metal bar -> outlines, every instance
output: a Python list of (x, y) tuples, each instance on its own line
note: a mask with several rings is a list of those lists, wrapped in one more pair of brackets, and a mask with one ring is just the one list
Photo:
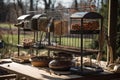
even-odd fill
[(81, 20), (81, 49), (80, 47), (81, 51), (81, 72), (83, 72), (83, 17)]
[[(19, 46), (20, 42), (20, 28), (18, 26), (18, 44)], [(20, 47), (18, 46), (18, 56), (20, 55)]]

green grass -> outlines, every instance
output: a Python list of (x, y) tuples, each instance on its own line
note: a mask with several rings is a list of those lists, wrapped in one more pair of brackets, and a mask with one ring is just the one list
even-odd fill
[[(18, 44), (18, 35), (16, 34), (10, 35), (12, 34), (6, 34), (2, 36), (4, 41), (9, 44), (15, 45)], [(25, 35), (25, 37), (22, 33), (20, 36), (20, 43), (22, 43), (23, 39), (26, 38), (33, 38), (33, 35)]]
[[(18, 43), (18, 35), (16, 34), (10, 35), (12, 34), (6, 34), (2, 35), (2, 36), (5, 43), (5, 46), (3, 50), (2, 49), (2, 53), (6, 53), (10, 51), (9, 50), (12, 52), (14, 52), (18, 51), (17, 45)], [(22, 33), (20, 36), (20, 44), (22, 44), (24, 37), (24, 35)], [(30, 35), (26, 35), (25, 37), (32, 38), (34, 36)], [(23, 51), (27, 51), (29, 50), (21, 49), (21, 51), (25, 50)]]
[[(13, 51), (17, 51), (17, 46), (16, 46), (18, 43), (18, 35), (16, 34), (12, 34), (14, 35), (9, 34), (5, 33), (7, 34), (2, 35), (3, 39), (5, 42), (6, 43), (11, 45), (7, 46), (6, 45), (6, 49)], [(76, 47), (80, 47), (81, 45), (81, 39), (80, 38), (76, 38), (68, 37), (70, 38), (66, 37), (62, 37), (61, 40), (61, 44), (67, 46)], [(24, 38), (29, 38), (33, 39), (34, 37), (32, 36), (34, 36), (33, 32), (31, 33), (26, 35), (20, 34), (20, 44), (22, 44)], [(92, 47), (91, 46), (92, 43), (93, 45), (92, 39), (85, 38), (84, 40), (83, 38), (83, 45), (88, 48)], [(14, 24), (8, 24), (0, 23), (0, 27), (4, 28), (8, 28), (8, 30), (11, 26), (12, 29), (17, 27), (14, 26)], [(60, 42), (58, 37), (57, 39), (56, 37), (57, 42)], [(43, 33), (43, 38), (45, 35), (45, 33)], [(40, 36), (41, 36), (39, 33), (39, 38), (40, 40)], [(22, 48), (21, 50), (23, 50)]]
[[(80, 47), (81, 45), (81, 39), (79, 38), (70, 38), (62, 37), (61, 40), (61, 45), (69, 46), (74, 47)], [(83, 38), (83, 46), (87, 48), (90, 48), (92, 43), (93, 43), (92, 40), (92, 39), (85, 38), (84, 40)], [(59, 42), (59, 38), (57, 38), (58, 43)]]
[(3, 28), (9, 28), (11, 25), (11, 28), (17, 28), (13, 25), (15, 24), (5, 23), (0, 23), (0, 27)]
[(18, 40), (17, 35), (13, 34), (15, 35), (5, 34), (3, 36), (3, 41), (4, 39), (5, 43), (9, 44), (13, 44), (13, 45), (17, 44)]

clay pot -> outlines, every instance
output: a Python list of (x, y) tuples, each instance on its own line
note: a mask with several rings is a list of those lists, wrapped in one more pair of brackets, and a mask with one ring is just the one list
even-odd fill
[(55, 60), (50, 61), (49, 66), (50, 69), (60, 71), (68, 71), (72, 65), (72, 62), (70, 61), (59, 60), (55, 59)]
[(70, 69), (72, 65), (72, 55), (65, 52), (57, 52), (59, 53), (54, 53), (54, 60), (50, 61), (49, 66), (50, 69), (60, 71), (66, 71)]
[(39, 67), (47, 67), (49, 63), (52, 59), (46, 56), (35, 56), (37, 57), (33, 57), (30, 59), (32, 66)]

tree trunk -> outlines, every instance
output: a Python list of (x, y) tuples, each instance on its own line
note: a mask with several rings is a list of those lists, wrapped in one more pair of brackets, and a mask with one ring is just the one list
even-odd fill
[(43, 0), (45, 7), (45, 12), (50, 9), (51, 1), (52, 0), (48, 0), (48, 3), (47, 0)]
[(78, 4), (77, 0), (75, 0), (75, 9), (78, 10)]
[(23, 4), (21, 0), (17, 0), (18, 5), (20, 8), (22, 12), (23, 15), (25, 13), (24, 9), (25, 11)]
[(33, 0), (30, 0), (30, 11), (33, 11), (34, 10), (33, 5)]
[[(113, 63), (116, 58), (116, 43), (117, 29), (116, 31), (117, 27), (117, 10), (118, 0), (109, 0), (109, 9), (108, 22), (108, 35), (110, 40), (111, 50), (112, 48), (112, 53), (107, 53), (109, 54), (110, 62), (111, 63)], [(113, 59), (113, 60), (110, 59), (114, 58)], [(108, 52), (109, 52), (109, 51), (108, 50)], [(113, 55), (113, 56), (112, 57), (112, 55)]]

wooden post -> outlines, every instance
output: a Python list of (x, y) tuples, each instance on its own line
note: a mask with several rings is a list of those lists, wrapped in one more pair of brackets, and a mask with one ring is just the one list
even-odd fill
[(110, 53), (107, 49), (107, 60), (109, 60), (111, 64), (112, 63), (113, 63), (116, 58), (116, 40), (117, 30), (116, 32), (117, 26), (117, 10), (118, 0), (109, 0), (109, 7), (108, 20), (108, 36), (110, 40), (110, 44), (112, 51), (112, 53)]

